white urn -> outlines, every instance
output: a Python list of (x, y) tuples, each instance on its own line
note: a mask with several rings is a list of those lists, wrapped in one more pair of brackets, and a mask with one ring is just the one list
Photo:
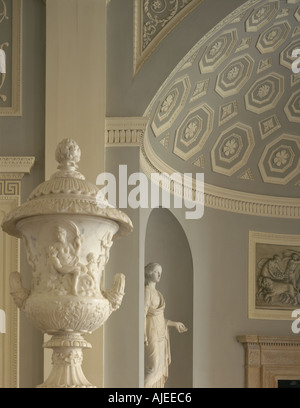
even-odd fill
[(58, 170), (50, 179), (41, 184), (32, 192), (27, 201), (8, 214), (3, 221), (2, 228), (6, 233), (24, 240), (28, 262), (32, 269), (32, 279), (30, 291), (22, 286), (20, 272), (12, 272), (10, 276), (11, 295), (17, 305), (38, 329), (53, 336), (43, 347), (53, 348), (52, 370), (47, 380), (38, 387), (54, 388), (93, 387), (82, 372), (82, 349), (92, 347), (84, 338), (84, 333), (91, 333), (103, 325), (113, 311), (120, 307), (124, 294), (125, 276), (119, 273), (115, 275), (113, 289), (105, 290), (103, 283), (103, 270), (109, 258), (109, 253), (114, 239), (130, 233), (133, 229), (131, 221), (127, 215), (119, 210), (110, 206), (100, 193), (98, 187), (87, 181), (77, 168), (81, 153), (76, 141), (65, 138), (58, 146), (56, 152), (56, 159), (59, 163)]

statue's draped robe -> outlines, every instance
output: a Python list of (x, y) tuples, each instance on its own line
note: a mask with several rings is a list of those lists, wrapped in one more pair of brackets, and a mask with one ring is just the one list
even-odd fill
[(145, 345), (145, 373), (144, 384), (145, 388), (163, 388), (168, 376), (168, 367), (171, 361), (169, 335), (169, 331), (167, 325), (167, 321), (164, 316), (165, 301), (161, 293), (154, 288), (145, 285), (145, 305), (146, 333), (148, 342), (148, 346)]

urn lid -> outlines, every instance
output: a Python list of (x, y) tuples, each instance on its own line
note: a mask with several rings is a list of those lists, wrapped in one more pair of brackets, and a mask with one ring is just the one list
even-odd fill
[(81, 153), (79, 146), (74, 140), (68, 138), (63, 140), (58, 144), (55, 155), (56, 160), (59, 163), (57, 172), (53, 174), (51, 178), (37, 186), (32, 192), (26, 202), (6, 215), (2, 223), (2, 230), (15, 237), (21, 238), (21, 233), (17, 227), (17, 223), (22, 219), (38, 215), (50, 215), (59, 214), (96, 216), (114, 221), (119, 224), (119, 229), (115, 237), (126, 235), (133, 230), (133, 225), (129, 217), (123, 212), (118, 209), (111, 206), (105, 198), (97, 186), (90, 182), (86, 181), (84, 176), (78, 170), (78, 162), (80, 161)]

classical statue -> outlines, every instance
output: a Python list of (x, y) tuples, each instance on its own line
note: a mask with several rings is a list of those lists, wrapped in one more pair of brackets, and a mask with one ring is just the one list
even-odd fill
[(156, 285), (160, 280), (162, 272), (162, 267), (157, 263), (149, 263), (145, 268), (145, 279), (144, 328), (145, 360), (145, 365), (144, 388), (163, 388), (168, 376), (168, 367), (171, 361), (169, 335), (169, 327), (175, 327), (180, 334), (188, 330), (183, 323), (165, 319), (164, 315), (165, 301), (161, 293), (156, 289)]

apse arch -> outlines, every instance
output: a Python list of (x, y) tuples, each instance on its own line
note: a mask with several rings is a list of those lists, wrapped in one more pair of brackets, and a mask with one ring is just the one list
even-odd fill
[(188, 329), (186, 333), (177, 333), (176, 329), (171, 326), (170, 331), (171, 363), (169, 367), (169, 376), (165, 386), (168, 388), (191, 388), (193, 385), (193, 261), (188, 239), (181, 225), (177, 219), (169, 209), (159, 207), (152, 210), (149, 216), (146, 228), (145, 241), (145, 265), (151, 262), (156, 262), (160, 264), (163, 270), (161, 279), (156, 288), (162, 293), (166, 303), (165, 314), (165, 318), (170, 320), (183, 322)]

